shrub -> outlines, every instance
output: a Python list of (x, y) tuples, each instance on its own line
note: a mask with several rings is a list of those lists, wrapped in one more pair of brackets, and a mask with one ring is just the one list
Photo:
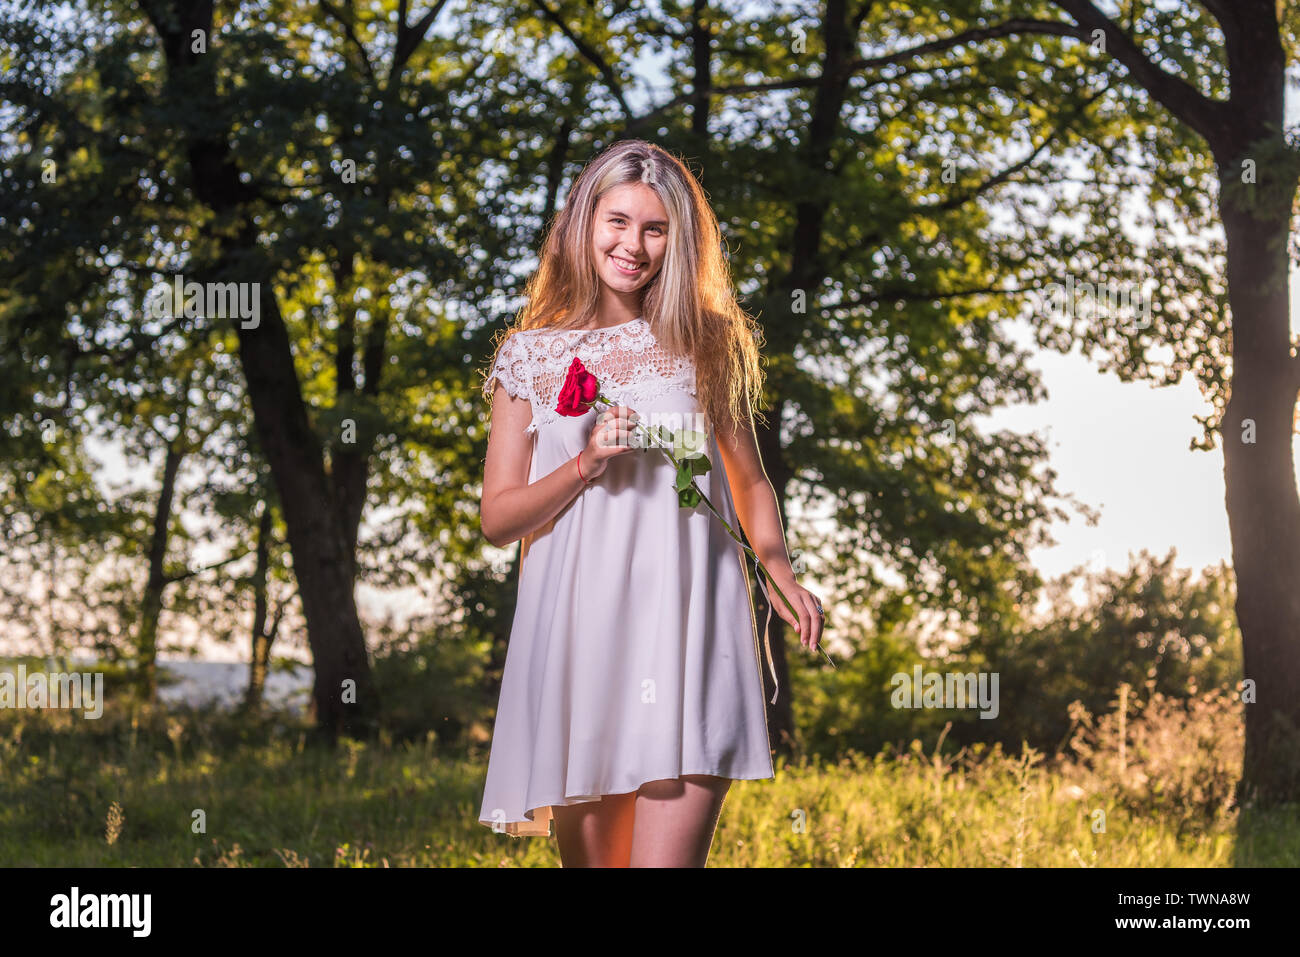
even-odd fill
[(1244, 707), (1238, 695), (1225, 688), (1179, 698), (1146, 689), (1141, 697), (1129, 685), (1121, 684), (1112, 711), (1096, 718), (1078, 700), (1069, 706), (1074, 729), (1062, 768), (1063, 777), (1086, 791), (1108, 793), (1130, 809), (1148, 812), (1174, 812), (1183, 817), (1219, 817), (1231, 811), (1244, 753)]

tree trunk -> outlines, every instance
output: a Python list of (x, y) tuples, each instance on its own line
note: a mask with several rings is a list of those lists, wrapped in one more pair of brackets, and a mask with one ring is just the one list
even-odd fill
[(168, 583), (165, 564), (177, 474), (184, 455), (184, 417), (180, 435), (167, 444), (160, 492), (155, 509), (149, 555), (149, 571), (142, 601), (140, 624), (137, 639), (137, 684), (140, 695), (145, 701), (153, 701), (156, 695), (156, 664), (158, 627), (163, 603), (163, 593)]
[[(773, 362), (767, 392), (780, 397), (788, 393), (781, 378), (799, 338), (798, 331), (808, 317), (793, 314), (793, 295), (800, 290), (811, 302), (827, 276), (822, 247), (824, 225), (832, 191), (816, 191), (812, 197), (796, 200), (793, 230), (789, 242), (790, 266), (784, 275), (775, 276), (768, 287), (763, 314), (764, 333), (770, 352), (782, 361)], [(819, 73), (821, 77), (814, 96), (811, 117), (799, 157), (808, 183), (820, 183), (829, 175), (827, 171), (848, 91), (849, 74), (844, 68), (856, 45), (856, 35), (869, 6), (865, 3), (850, 22), (844, 0), (827, 0), (821, 27), (826, 50)], [(777, 752), (792, 755), (796, 741), (784, 638), (787, 625), (773, 612), (768, 634), (780, 686), (785, 691), (774, 706), (769, 703), (769, 726)], [(770, 426), (755, 425), (761, 459), (776, 494), (783, 529), (788, 528), (786, 509), (789, 482), (794, 474), (785, 461), (779, 435), (785, 402), (779, 398), (768, 415)], [(760, 623), (768, 612), (760, 590), (756, 592)]]
[[(1226, 234), (1229, 299), (1233, 315), (1231, 395), (1223, 419), (1226, 500), (1237, 588), (1236, 611), (1243, 638), (1244, 676), (1253, 685), (1254, 701), (1246, 704), (1246, 747), (1237, 800), (1268, 806), (1300, 797), (1300, 556), (1300, 510), (1292, 448), (1298, 386), (1297, 359), (1290, 354), (1287, 245), (1294, 178), (1285, 202), (1263, 203), (1254, 215), (1233, 197), (1222, 202), (1221, 214)], [(1240, 158), (1220, 166), (1224, 198), (1242, 194)], [(1261, 180), (1270, 175), (1259, 163)]]
[[(231, 227), (211, 235), (222, 251), (200, 281), (259, 282), (259, 322), (247, 329), (239, 317), (228, 317), (237, 335), (257, 436), (269, 464), (284, 518), (315, 667), (314, 708), (317, 731), (332, 744), (341, 732), (360, 736), (371, 731), (380, 711), (355, 602), (353, 556), (347, 545), (349, 537), (325, 467), (322, 444), (312, 429), (297, 376), (289, 334), (274, 295), (271, 278), (258, 263), (258, 228), (249, 211), (261, 198), (255, 188), (243, 181), (227, 136), (199, 124), (183, 132), (191, 186), (198, 199)], [(190, 34), (197, 28), (212, 36), (213, 4), (210, 0), (189, 3), (148, 0), (142, 4), (158, 34), (169, 67), (165, 94), (177, 107), (179, 116), (196, 116), (191, 108), (196, 95), (216, 102), (215, 61), (208, 55), (193, 53)]]
[(364, 509), (374, 437), (367, 410), (361, 406), (377, 397), (384, 363), (388, 322), (378, 313), (372, 315), (362, 352), (363, 385), (358, 392), (355, 376), (357, 304), (354, 297), (355, 251), (348, 243), (340, 243), (338, 257), (332, 268), (340, 317), (335, 354), (336, 378), (336, 403), (352, 415), (355, 434), (350, 442), (344, 442), (342, 435), (330, 436), (329, 443), (331, 450), (330, 475), (346, 540), (349, 559), (355, 561), (360, 522)]
[(265, 685), (270, 659), (271, 635), (267, 633), (268, 610), (267, 586), (269, 574), (270, 540), (272, 529), (272, 520), (270, 504), (264, 501), (258, 527), (256, 550), (256, 565), (253, 578), (254, 598), (254, 613), (251, 631), (252, 640), (249, 683), (245, 699), (245, 708), (253, 713), (259, 711), (263, 702)]
[(1222, 422), (1225, 468), (1225, 492), (1236, 581), (1236, 611), (1243, 642), (1246, 712), (1246, 743), (1237, 802), (1268, 808), (1300, 797), (1300, 557), (1300, 508), (1293, 454), (1297, 393), (1300, 388), (1300, 358), (1293, 356), (1288, 293), (1290, 220), (1300, 173), (1300, 159), (1284, 140), (1285, 57), (1274, 7), (1258, 3), (1224, 10), (1222, 17), (1231, 76), (1231, 98), (1219, 124), (1206, 130), (1219, 168), (1220, 210), (1226, 236), (1228, 295), (1232, 313), (1230, 394)]
[(363, 735), (371, 731), (380, 711), (354, 597), (353, 558), (348, 547), (348, 537), (324, 466), (322, 446), (310, 426), (294, 366), (288, 333), (268, 282), (260, 286), (261, 315), (257, 328), (245, 329), (234, 320), (258, 438), (270, 466), (284, 518), (315, 667), (314, 704), (317, 727), (332, 743), (340, 733)]
[[(549, 224), (556, 210), (560, 188), (562, 184), (564, 171), (568, 158), (573, 130), (573, 121), (567, 114), (561, 122), (547, 159), (547, 183), (542, 218), (543, 224)], [(575, 99), (581, 95), (586, 87), (575, 85), (572, 92)]]
[(693, 0), (690, 30), (692, 58), (693, 94), (691, 109), (691, 131), (700, 146), (707, 146), (712, 80), (712, 34), (709, 21), (708, 0)]

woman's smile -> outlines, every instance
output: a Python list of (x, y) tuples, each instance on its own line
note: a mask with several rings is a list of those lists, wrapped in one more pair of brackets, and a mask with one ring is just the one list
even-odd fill
[(637, 275), (644, 267), (645, 263), (621, 258), (617, 256), (611, 255), (610, 258), (616, 268), (627, 275), (632, 276)]

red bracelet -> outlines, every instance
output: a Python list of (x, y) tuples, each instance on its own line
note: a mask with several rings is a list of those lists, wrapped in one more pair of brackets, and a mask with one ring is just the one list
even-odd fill
[(578, 473), (584, 484), (589, 484), (587, 480), (583, 476), (581, 471), (580, 458), (580, 454), (575, 458), (575, 462), (577, 465)]

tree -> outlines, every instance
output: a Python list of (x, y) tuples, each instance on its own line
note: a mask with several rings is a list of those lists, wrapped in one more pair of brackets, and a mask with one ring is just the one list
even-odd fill
[[(1248, 696), (1245, 756), (1237, 800), (1267, 806), (1295, 800), (1300, 791), (1300, 596), (1294, 584), (1300, 575), (1300, 504), (1292, 451), (1300, 377), (1300, 361), (1291, 332), (1288, 297), (1289, 243), (1300, 164), (1297, 138), (1283, 127), (1288, 62), (1296, 59), (1300, 30), (1300, 8), (1272, 0), (1208, 0), (1171, 9), (1139, 4), (1116, 19), (1088, 0), (1054, 0), (1073, 20), (1065, 30), (1120, 65), (1129, 81), (1174, 120), (1185, 141), (1207, 145), (1214, 162), (1218, 212), (1225, 237), (1227, 310), (1209, 308), (1194, 339), (1174, 325), (1152, 340), (1174, 349), (1184, 368), (1194, 369), (1216, 404), (1217, 419), (1204, 422), (1223, 442), (1226, 496)], [(1188, 206), (1199, 202), (1195, 189), (1177, 197)]]
[[(380, 542), (358, 542), (370, 492), (392, 497), (402, 487), (396, 473), (421, 475), (406, 487), (408, 514), (422, 510), (415, 494), (440, 479), (461, 489), (473, 465), (417, 440), (462, 444), (458, 429), (410, 424), (403, 418), (473, 392), (465, 382), (446, 395), (419, 394), (468, 361), (475, 335), (452, 319), (458, 291), (473, 302), (502, 287), (492, 253), (507, 216), (512, 180), (484, 197), (478, 173), (544, 120), (502, 123), (500, 90), (511, 67), (484, 52), (490, 24), (467, 16), (472, 38), (430, 32), (445, 3), (413, 15), (404, 1), (362, 12), (287, 2), (222, 18), (212, 3), (157, 3), (114, 3), (86, 22), (22, 20), (6, 24), (13, 47), (33, 51), (7, 83), (16, 105), (8, 138), (19, 175), (6, 181), (2, 220), (14, 252), (2, 262), (9, 288), (2, 313), (17, 337), (31, 336), (47, 356), (67, 356), (74, 371), (88, 350), (149, 351), (164, 334), (196, 339), (219, 331), (235, 337), (258, 450), (269, 464), (284, 521), (316, 669), (316, 718), (326, 737), (373, 727), (377, 709), (354, 594), (357, 574), (387, 574), (382, 555), (358, 561), (357, 550), (392, 551), (402, 532), (379, 528)], [(254, 290), (258, 317), (180, 313), (145, 324), (132, 312), (155, 283), (175, 277)], [(300, 43), (283, 25), (289, 22), (321, 43)], [(427, 523), (444, 527), (461, 517), (450, 510)], [(59, 173), (52, 182), (41, 180), (47, 157)], [(437, 456), (444, 475), (421, 472)]]

